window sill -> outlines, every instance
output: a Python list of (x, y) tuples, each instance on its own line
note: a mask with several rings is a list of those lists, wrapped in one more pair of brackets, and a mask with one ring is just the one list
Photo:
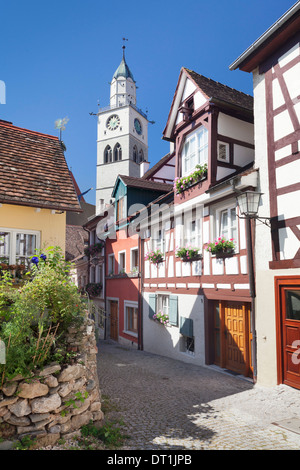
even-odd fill
[(131, 331), (127, 330), (126, 330), (121, 331), (125, 334), (126, 334), (135, 338), (138, 338), (138, 333), (135, 333)]

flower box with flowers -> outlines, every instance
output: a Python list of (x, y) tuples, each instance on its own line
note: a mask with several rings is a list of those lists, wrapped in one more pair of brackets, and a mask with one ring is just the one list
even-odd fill
[(179, 178), (180, 177), (176, 177), (174, 183), (174, 188), (179, 194), (193, 185), (201, 181), (207, 177), (207, 165), (206, 163), (202, 165), (196, 165), (196, 169), (194, 172), (187, 176)]
[(166, 326), (169, 326), (169, 318), (168, 314), (164, 313), (160, 311), (153, 315), (153, 319), (159, 323), (160, 323)]
[(205, 250), (209, 252), (217, 257), (225, 257), (230, 256), (234, 254), (234, 252), (236, 244), (234, 239), (232, 238), (228, 240), (225, 237), (221, 236), (216, 239), (212, 242), (207, 243), (205, 246)]
[(92, 256), (97, 254), (100, 253), (104, 246), (104, 244), (101, 240), (101, 242), (96, 243), (85, 248), (84, 250), (84, 254), (87, 256)]
[(155, 250), (157, 251), (152, 251), (147, 253), (145, 257), (146, 262), (148, 259), (150, 262), (154, 264), (158, 264), (164, 261), (164, 258), (162, 252), (159, 250)]
[(200, 248), (193, 247), (187, 246), (188, 247), (183, 247), (177, 248), (176, 252), (176, 256), (180, 258), (181, 258), (182, 261), (186, 262), (190, 262), (198, 260), (202, 258), (202, 256), (199, 252)]

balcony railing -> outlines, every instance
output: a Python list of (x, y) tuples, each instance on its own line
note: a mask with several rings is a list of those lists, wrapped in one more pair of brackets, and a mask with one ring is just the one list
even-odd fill
[(106, 107), (100, 108), (98, 110), (98, 114), (100, 114), (109, 110), (113, 110), (119, 108), (125, 107), (129, 105), (130, 106), (141, 114), (144, 118), (148, 119), (146, 113), (145, 113), (139, 108), (135, 106), (132, 102), (129, 101), (119, 106), (115, 105), (110, 105)]

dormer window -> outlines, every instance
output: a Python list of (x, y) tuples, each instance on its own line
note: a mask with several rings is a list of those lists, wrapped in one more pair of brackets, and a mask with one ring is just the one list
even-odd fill
[(203, 125), (195, 131), (188, 135), (183, 146), (182, 155), (182, 175), (184, 176), (190, 174), (195, 168), (197, 164), (202, 165), (208, 161), (208, 133), (207, 129)]

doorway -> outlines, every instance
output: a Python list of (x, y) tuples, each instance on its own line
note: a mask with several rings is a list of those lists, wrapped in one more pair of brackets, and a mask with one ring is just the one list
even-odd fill
[(252, 377), (251, 358), (250, 311), (250, 304), (241, 302), (227, 301), (214, 301), (214, 363), (225, 369), (232, 371), (234, 373)]
[(277, 330), (277, 346), (278, 368), (278, 382), (300, 389), (300, 277), (296, 276), (294, 277), (285, 277), (275, 278), (276, 294), (276, 308)]
[(116, 300), (109, 300), (109, 304), (110, 322), (110, 338), (115, 341), (118, 341), (118, 301)]

